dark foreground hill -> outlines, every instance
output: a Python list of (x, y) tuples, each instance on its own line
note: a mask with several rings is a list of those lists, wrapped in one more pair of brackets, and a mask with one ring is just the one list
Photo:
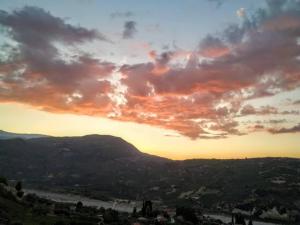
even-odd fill
[(191, 204), (212, 209), (219, 209), (226, 210), (237, 204), (243, 204), (245, 208), (253, 206), (285, 208), (300, 209), (300, 160), (289, 158), (266, 158), (231, 160), (205, 160), (197, 159), (193, 160), (175, 161), (145, 154), (141, 152), (133, 146), (120, 138), (110, 136), (90, 135), (81, 137), (49, 137), (29, 139), (18, 139), (0, 140), (0, 174), (12, 180), (22, 180), (26, 188), (40, 188), (55, 191), (66, 191), (98, 198), (116, 197), (121, 198), (138, 199), (140, 200), (144, 198), (162, 200), (171, 204)]
[(61, 189), (70, 188), (80, 191), (87, 190), (95, 196), (126, 196), (135, 197), (142, 185), (148, 186), (148, 180), (155, 180), (155, 175), (161, 173), (164, 165), (168, 160), (163, 158), (142, 153), (132, 145), (120, 138), (106, 135), (90, 135), (81, 137), (51, 137), (27, 139), (16, 139), (0, 140), (0, 174), (11, 179), (20, 180), (32, 187), (51, 188)]

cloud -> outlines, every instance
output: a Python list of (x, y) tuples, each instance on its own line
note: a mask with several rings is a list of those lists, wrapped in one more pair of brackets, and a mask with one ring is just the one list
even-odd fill
[(206, 37), (200, 42), (199, 47), (199, 52), (201, 56), (212, 58), (223, 56), (229, 53), (230, 50), (220, 38), (211, 36), (212, 35), (209, 35)]
[(134, 21), (126, 21), (124, 24), (124, 26), (123, 35), (122, 35), (124, 39), (128, 39), (133, 38), (137, 31), (136, 26), (136, 22)]
[(265, 128), (263, 125), (257, 124), (254, 126), (254, 129), (259, 130), (261, 130)]
[(297, 100), (292, 103), (295, 105), (300, 105), (300, 100)]
[(52, 16), (49, 12), (37, 7), (31, 7), (27, 6), (22, 9), (17, 11), (13, 11), (10, 15), (8, 12), (1, 10), (0, 13), (0, 22), (2, 26), (12, 29), (8, 31), (8, 32), (11, 37), (17, 41), (29, 45), (35, 43), (39, 47), (54, 39), (62, 42), (72, 44), (72, 43), (81, 42), (88, 40), (98, 39), (107, 41), (107, 39), (104, 35), (100, 33), (95, 30), (89, 30), (81, 27), (77, 27), (67, 24), (60, 18)]
[(207, 1), (215, 3), (217, 7), (219, 7), (226, 1), (224, 0), (209, 0)]
[(288, 121), (285, 119), (272, 119), (268, 121), (268, 123), (273, 124), (287, 123), (286, 122)]
[(20, 102), (29, 104), (48, 111), (81, 113), (88, 114), (97, 113), (102, 114), (107, 111), (111, 104), (109, 98), (105, 92), (111, 92), (112, 86), (109, 82), (104, 80), (116, 67), (111, 63), (102, 61), (87, 54), (81, 54), (77, 52), (70, 56), (70, 59), (65, 59), (61, 57), (60, 52), (56, 45), (63, 44), (65, 48), (95, 40), (106, 41), (107, 39), (97, 31), (75, 26), (65, 23), (65, 21), (37, 7), (25, 7), (21, 9), (10, 13), (5, 11), (0, 11), (0, 23), (6, 30), (6, 34), (18, 44), (6, 51), (7, 59), (1, 59), (0, 63), (1, 67), (0, 88), (0, 101), (5, 102)]
[(288, 128), (272, 129), (269, 129), (269, 132), (273, 134), (291, 133), (296, 133), (300, 132), (300, 124), (296, 125), (292, 127)]
[(270, 106), (261, 106), (261, 107), (257, 109), (255, 108), (251, 105), (247, 104), (241, 110), (241, 115), (266, 115), (275, 114), (279, 114), (278, 109), (274, 107)]
[[(300, 47), (297, 41), (300, 35), (300, 18), (299, 13), (300, 5), (295, 1), (282, 1), (278, 4), (267, 0), (267, 8), (263, 8), (243, 19), (240, 24), (229, 24), (223, 31), (208, 35), (200, 42), (196, 49), (188, 51), (180, 49), (160, 51), (147, 48), (150, 61), (118, 66), (85, 53), (74, 52), (67, 58), (61, 56), (62, 48), (57, 47), (62, 44), (64, 49), (70, 49), (91, 41), (107, 41), (104, 35), (95, 30), (72, 25), (44, 10), (34, 7), (28, 7), (12, 12), (0, 11), (0, 23), (5, 29), (6, 33), (17, 45), (7, 47), (3, 46), (7, 55), (0, 60), (0, 102), (8, 101), (26, 103), (47, 111), (76, 113), (108, 117), (115, 120), (135, 122), (163, 128), (194, 139), (200, 138), (211, 139), (225, 138), (231, 135), (244, 135), (255, 130), (265, 130), (275, 133), (288, 133), (287, 128), (269, 130), (268, 125), (277, 123), (260, 124), (247, 130), (240, 121), (242, 116), (250, 115), (254, 116), (285, 115), (299, 115), (299, 110), (291, 108), (282, 108), (278, 105), (269, 105), (258, 107), (249, 104), (249, 100), (275, 96), (280, 93), (300, 89), (300, 66), (299, 61)], [(132, 38), (137, 31), (135, 21), (126, 21), (124, 28), (123, 38)], [(120, 75), (121, 79), (111, 83), (112, 77), (115, 73)], [(294, 127), (298, 126), (296, 121), (289, 121)]]
[(300, 111), (298, 110), (285, 110), (280, 113), (283, 115), (300, 115)]
[[(268, 96), (274, 96), (281, 92), (297, 89), (300, 85), (299, 62), (296, 57), (300, 55), (300, 50), (297, 41), (300, 31), (298, 9), (300, 9), (297, 5), (289, 6), (284, 4), (278, 8), (274, 7), (270, 2), (267, 9), (260, 9), (252, 16), (244, 19), (241, 25), (232, 24), (216, 35), (209, 35), (201, 41), (197, 52), (191, 52), (185, 66), (172, 66), (174, 53), (169, 54), (163, 65), (166, 69), (159, 74), (155, 72), (157, 67), (161, 67), (159, 61), (130, 65), (125, 65), (119, 70), (123, 75), (122, 83), (128, 88), (125, 97), (128, 101), (121, 114), (121, 118), (175, 130), (184, 135), (195, 138), (214, 133), (223, 137), (230, 135), (240, 135), (245, 133), (235, 119), (241, 115), (296, 115), (297, 111), (293, 110), (288, 110), (279, 111), (275, 106), (265, 106), (258, 108), (251, 106), (244, 106), (247, 100), (260, 98)], [(227, 111), (219, 114), (217, 109), (219, 104), (226, 104)], [(151, 112), (152, 118), (145, 118), (141, 116), (146, 114)], [(151, 56), (156, 59), (157, 52)], [(276, 21), (276, 26), (271, 22)]]
[(246, 17), (246, 12), (245, 8), (239, 8), (236, 13), (238, 17), (242, 18)]
[(176, 134), (171, 134), (167, 133), (163, 135), (166, 137), (177, 137), (175, 138), (180, 137), (182, 137), (180, 135)]
[(111, 12), (110, 17), (114, 19), (115, 18), (128, 18), (134, 16), (134, 13), (130, 11), (120, 12), (121, 11), (117, 11), (112, 13)]

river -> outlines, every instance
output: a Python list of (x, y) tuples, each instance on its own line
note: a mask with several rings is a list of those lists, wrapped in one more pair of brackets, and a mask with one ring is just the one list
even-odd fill
[[(89, 206), (98, 207), (98, 208), (102, 207), (106, 209), (110, 208), (114, 209), (118, 211), (131, 213), (132, 212), (134, 207), (137, 206), (138, 210), (140, 208), (141, 202), (130, 201), (129, 203), (114, 201), (103, 201), (86, 197), (81, 196), (79, 195), (60, 193), (55, 193), (46, 191), (31, 189), (27, 189), (26, 188), (25, 193), (31, 193), (46, 199), (52, 200), (58, 202), (71, 203), (75, 203), (75, 204), (79, 201), (81, 201), (84, 205)], [(231, 216), (218, 214), (207, 214), (204, 216), (210, 216), (211, 218), (218, 219), (226, 223), (232, 222), (231, 221)], [(278, 224), (270, 223), (258, 221), (253, 221), (253, 225), (280, 225)]]
[(102, 207), (106, 209), (110, 208), (114, 209), (118, 211), (127, 212), (132, 212), (134, 207), (138, 204), (140, 203), (132, 201), (128, 203), (116, 201), (103, 201), (99, 200), (72, 194), (56, 193), (46, 191), (31, 189), (26, 189), (25, 192), (26, 194), (30, 193), (35, 194), (40, 197), (58, 202), (71, 203), (75, 203), (75, 204), (79, 201), (81, 201), (85, 206)]

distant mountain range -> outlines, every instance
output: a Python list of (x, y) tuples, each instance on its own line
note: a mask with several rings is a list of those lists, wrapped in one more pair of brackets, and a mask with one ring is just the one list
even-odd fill
[(78, 137), (45, 137), (12, 135), (10, 139), (0, 140), (0, 175), (4, 176), (11, 180), (22, 180), (25, 187), (45, 189), (53, 191), (65, 191), (102, 199), (113, 197), (135, 199), (149, 199), (162, 200), (171, 204), (185, 203), (211, 208), (228, 208), (231, 204), (247, 203), (263, 206), (278, 205), (293, 208), (300, 210), (300, 160), (292, 158), (265, 158), (230, 160), (200, 159), (177, 161), (146, 154), (140, 151), (135, 147), (121, 138), (107, 135), (90, 135)]
[(47, 135), (35, 134), (20, 134), (8, 132), (1, 130), (0, 131), (0, 139), (9, 139), (18, 138), (27, 139), (43, 137), (47, 137)]

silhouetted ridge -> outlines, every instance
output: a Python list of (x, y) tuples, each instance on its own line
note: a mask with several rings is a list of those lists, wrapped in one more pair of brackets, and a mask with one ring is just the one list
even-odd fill
[(141, 152), (135, 147), (121, 138), (107, 135), (89, 135), (74, 137), (47, 137), (28, 139), (18, 139), (0, 140), (0, 174), (10, 179), (23, 181), (30, 188), (41, 188), (53, 190), (60, 190), (78, 194), (88, 195), (92, 197), (100, 198), (104, 196), (135, 199), (139, 196), (151, 199), (173, 201), (183, 201), (198, 200), (208, 208), (223, 201), (227, 204), (238, 202), (242, 199), (254, 201), (262, 207), (267, 202), (278, 202), (285, 207), (290, 207), (300, 201), (299, 185), (300, 181), (300, 160), (291, 158), (271, 158), (212, 160), (207, 159), (179, 160), (174, 161)]
[(0, 140), (3, 139), (12, 139), (17, 138), (28, 139), (44, 137), (48, 137), (47, 135), (35, 134), (23, 134), (7, 132), (6, 131), (0, 130)]
[(135, 156), (142, 153), (135, 147), (121, 138), (108, 135), (85, 135), (87, 136), (69, 137), (51, 137), (32, 139), (28, 141), (31, 143), (41, 145), (45, 148), (56, 148), (52, 151), (58, 151), (69, 152), (69, 154), (75, 154), (88, 155), (92, 158), (98, 158), (102, 160), (119, 158)]

